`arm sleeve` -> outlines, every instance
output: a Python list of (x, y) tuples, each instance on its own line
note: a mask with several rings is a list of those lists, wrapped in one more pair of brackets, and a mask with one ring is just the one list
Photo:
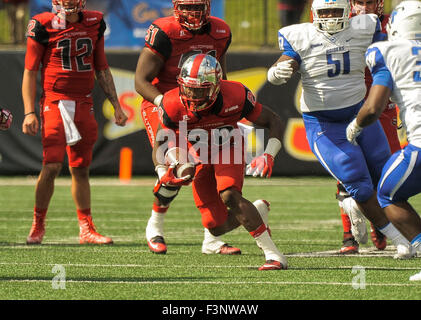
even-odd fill
[(45, 50), (45, 46), (34, 40), (30, 37), (28, 37), (27, 42), (27, 49), (25, 57), (25, 69), (33, 71), (38, 71), (41, 60), (43, 56)]
[(381, 85), (387, 87), (393, 91), (393, 78), (390, 71), (387, 66), (384, 59), (383, 55), (377, 47), (370, 47), (366, 53), (366, 63), (370, 70), (372, 74), (373, 80), (372, 86), (377, 85)]
[(296, 52), (288, 41), (286, 37), (279, 31), (278, 33), (279, 45), (280, 50), (283, 52), (282, 54), (290, 57), (297, 61), (300, 65), (301, 63), (301, 59), (300, 55)]

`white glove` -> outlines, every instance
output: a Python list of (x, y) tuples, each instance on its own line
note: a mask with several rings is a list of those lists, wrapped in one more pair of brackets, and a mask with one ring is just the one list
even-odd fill
[(285, 60), (281, 62), (280, 62), (276, 65), (271, 67), (268, 71), (267, 75), (268, 79), (269, 82), (275, 85), (280, 85), (286, 83), (291, 77), (293, 73), (292, 62), (294, 61), (290, 60)]
[(358, 125), (355, 118), (347, 127), (346, 130), (346, 136), (348, 141), (352, 144), (356, 146), (358, 145), (357, 141), (356, 140), (357, 138), (361, 133), (363, 129), (363, 128)]

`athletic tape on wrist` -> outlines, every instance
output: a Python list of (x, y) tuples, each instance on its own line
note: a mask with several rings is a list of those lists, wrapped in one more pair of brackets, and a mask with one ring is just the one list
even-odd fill
[(272, 155), (273, 158), (276, 158), (275, 157), (280, 150), (282, 146), (281, 142), (279, 139), (272, 137), (274, 138), (270, 138), (264, 152), (265, 153)]
[(163, 95), (161, 94), (156, 97), (155, 98), (153, 102), (157, 107), (159, 107), (162, 101), (163, 97)]

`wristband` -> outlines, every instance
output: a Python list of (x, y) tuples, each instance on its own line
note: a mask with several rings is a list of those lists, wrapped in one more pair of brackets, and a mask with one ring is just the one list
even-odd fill
[(269, 138), (268, 143), (265, 149), (264, 153), (270, 154), (274, 159), (280, 150), (282, 146), (281, 141), (278, 139), (274, 137), (273, 138)]
[(163, 95), (161, 94), (157, 96), (156, 96), (153, 102), (155, 106), (156, 105), (158, 107), (159, 107), (162, 101), (163, 97)]
[(24, 114), (24, 118), (25, 117), (31, 114), (35, 114), (35, 112), (33, 111), (31, 112), (27, 112), (29, 113)]

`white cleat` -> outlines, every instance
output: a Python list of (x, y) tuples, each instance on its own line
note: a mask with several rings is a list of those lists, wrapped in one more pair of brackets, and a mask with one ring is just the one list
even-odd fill
[(349, 197), (342, 200), (342, 207), (344, 211), (350, 219), (351, 225), (351, 230), (352, 234), (357, 242), (362, 244), (366, 244), (368, 240), (368, 235), (365, 216), (362, 213), (358, 207), (354, 199)]
[(225, 243), (225, 242), (218, 240), (208, 241), (204, 240), (202, 244), (202, 248), (201, 250), (203, 254), (216, 254), (220, 253), (221, 248)]
[(399, 244), (396, 246), (397, 252), (394, 256), (394, 259), (401, 260), (405, 260), (410, 259), (416, 257), (417, 254), (415, 249), (409, 244), (410, 245), (401, 244)]
[(419, 273), (414, 275), (409, 278), (410, 281), (421, 281), (421, 272)]

